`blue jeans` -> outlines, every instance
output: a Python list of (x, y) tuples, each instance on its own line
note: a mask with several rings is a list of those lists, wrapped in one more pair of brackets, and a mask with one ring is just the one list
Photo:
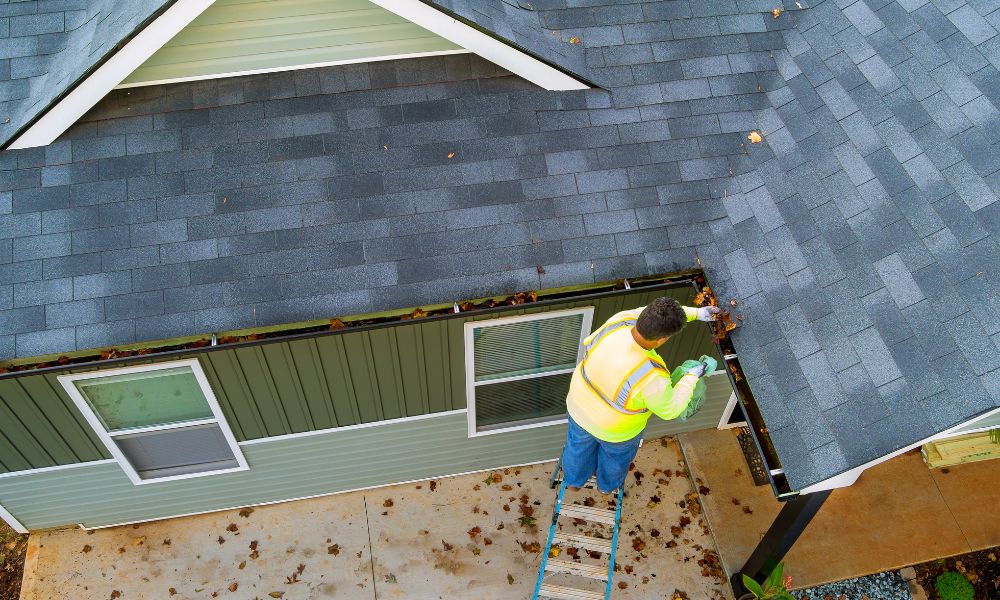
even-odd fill
[(603, 493), (607, 494), (622, 486), (639, 447), (641, 434), (627, 441), (615, 443), (603, 441), (595, 437), (582, 428), (569, 417), (569, 423), (562, 461), (565, 484), (570, 487), (582, 487), (596, 470), (597, 476), (597, 487)]

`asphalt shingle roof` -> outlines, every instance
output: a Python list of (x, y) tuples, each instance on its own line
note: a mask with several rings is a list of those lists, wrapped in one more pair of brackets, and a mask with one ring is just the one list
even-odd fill
[(4, 147), (72, 85), (98, 64), (125, 39), (172, 0), (14, 0), (0, 3), (0, 148)]
[[(0, 358), (21, 357), (673, 271), (701, 264), (722, 298), (736, 297), (745, 320), (733, 340), (792, 486), (801, 489), (1000, 405), (1000, 151), (1000, 11), (994, 2), (827, 0), (771, 17), (774, 1), (571, 2), (562, 0), (454, 2), (446, 7), (532, 51), (582, 57), (588, 77), (608, 89), (549, 93), (467, 55), (325, 68), (114, 92), (59, 141), (45, 148), (0, 152)], [(763, 130), (764, 144), (745, 142), (752, 128)]]

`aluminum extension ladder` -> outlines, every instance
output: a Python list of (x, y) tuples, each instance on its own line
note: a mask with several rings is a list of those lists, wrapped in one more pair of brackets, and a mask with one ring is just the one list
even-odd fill
[[(543, 598), (554, 600), (610, 600), (624, 493), (622, 486), (614, 492), (615, 506), (614, 510), (563, 503), (566, 486), (564, 479), (559, 477), (562, 467), (561, 456), (550, 480), (553, 490), (558, 483), (558, 491), (552, 520), (532, 600)], [(590, 536), (557, 532), (560, 516), (613, 525), (612, 540)], [(560, 545), (595, 551), (608, 556), (609, 563), (606, 569), (597, 565), (577, 563), (571, 560), (549, 559), (553, 542)], [(565, 573), (606, 582), (604, 593), (555, 585), (544, 581), (546, 573)], [(591, 478), (584, 487), (596, 488), (595, 479)]]

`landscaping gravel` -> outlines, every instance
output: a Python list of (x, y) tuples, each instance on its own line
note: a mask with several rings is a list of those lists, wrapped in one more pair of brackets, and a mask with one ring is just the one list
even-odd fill
[(899, 600), (912, 600), (907, 583), (897, 571), (891, 571), (842, 581), (797, 591), (792, 593), (800, 600), (824, 600), (829, 597), (835, 600)]

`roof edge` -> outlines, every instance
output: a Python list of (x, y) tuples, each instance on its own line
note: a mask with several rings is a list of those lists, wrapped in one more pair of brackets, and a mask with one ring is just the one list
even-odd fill
[(371, 2), (436, 34), (550, 91), (580, 90), (598, 86), (583, 75), (572, 71), (515, 43), (448, 9), (424, 0), (370, 0)]
[(30, 148), (51, 144), (103, 98), (128, 75), (212, 4), (216, 0), (169, 0), (159, 8), (106, 53), (80, 77), (73, 82), (10, 137), (0, 145), (0, 150)]

